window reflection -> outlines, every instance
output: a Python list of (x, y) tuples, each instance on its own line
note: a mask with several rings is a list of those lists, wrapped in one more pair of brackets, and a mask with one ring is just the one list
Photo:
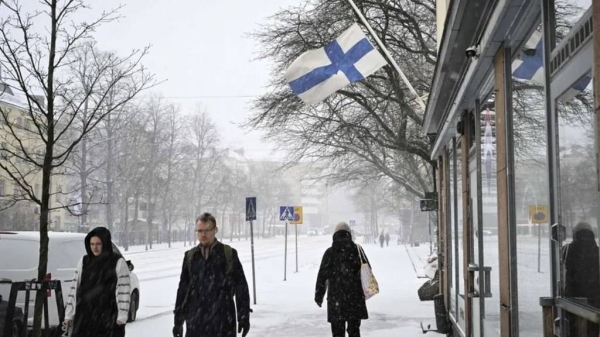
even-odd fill
[(491, 296), (485, 299), (484, 332), (484, 336), (499, 336), (500, 334), (499, 268), (498, 243), (498, 210), (497, 181), (496, 148), (496, 136), (495, 113), (492, 109), (494, 105), (494, 100), (493, 98), (488, 101), (489, 108), (484, 109), (480, 116), (481, 120), (482, 168), (481, 172), (482, 186), (483, 243), (484, 265), (491, 268), (491, 288), (490, 290)]
[(456, 320), (456, 274), (454, 270), (456, 257), (455, 256), (455, 246), (456, 248), (455, 239), (456, 232), (455, 213), (455, 209), (456, 205), (455, 198), (455, 170), (456, 157), (453, 148), (449, 152), (449, 162), (450, 160), (449, 170), (450, 194), (449, 192), (450, 204), (450, 234), (448, 238), (450, 245), (448, 269), (448, 277), (450, 285), (450, 313)]
[[(580, 303), (600, 308), (600, 264), (598, 246), (598, 180), (595, 159), (595, 143), (592, 86), (589, 76), (583, 76), (587, 83), (585, 90), (569, 90), (557, 101), (560, 190), (560, 220), (565, 229), (566, 237), (561, 249), (562, 295)], [(598, 324), (588, 324), (587, 334), (578, 330), (575, 316), (566, 313), (562, 327), (573, 336), (599, 336)]]
[(592, 5), (592, 0), (565, 0), (561, 1), (555, 1), (556, 36), (557, 43), (560, 43), (567, 34), (572, 26), (578, 22)]

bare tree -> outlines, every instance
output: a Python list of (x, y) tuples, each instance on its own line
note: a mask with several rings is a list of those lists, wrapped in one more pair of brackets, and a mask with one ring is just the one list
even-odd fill
[[(62, 1), (52, 0), (41, 2), (39, 11), (27, 14), (22, 8), (18, 0), (2, 1), (3, 18), (0, 22), (0, 54), (8, 81), (23, 98), (25, 103), (24, 116), (33, 125), (26, 130), (19, 130), (13, 121), (14, 111), (0, 107), (1, 118), (5, 121), (7, 144), (0, 151), (17, 160), (24, 161), (28, 165), (18, 165), (13, 161), (0, 162), (0, 171), (9, 177), (21, 190), (18, 200), (30, 200), (40, 206), (40, 253), (37, 279), (43, 280), (47, 269), (49, 212), (54, 208), (50, 206), (51, 179), (62, 173), (59, 169), (63, 166), (78, 145), (111, 111), (124, 105), (142, 90), (153, 84), (153, 77), (147, 73), (140, 63), (147, 50), (135, 51), (122, 58), (111, 55), (94, 64), (96, 68), (88, 82), (93, 87), (102, 82), (103, 92), (88, 90), (77, 85), (73, 75), (66, 70), (71, 63), (82, 61), (71, 58), (82, 43), (90, 40), (92, 32), (101, 25), (117, 18), (117, 11), (104, 12), (96, 20), (85, 22), (74, 22), (73, 15), (88, 6), (81, 0)], [(34, 336), (39, 337), (41, 333), (41, 317), (43, 306), (41, 290), (36, 297), (34, 323)], [(103, 103), (112, 88), (126, 83), (123, 95), (109, 110)], [(74, 129), (85, 103), (94, 95), (97, 105), (88, 111), (88, 119), (81, 121), (81, 130)], [(41, 193), (37, 193), (31, 183), (33, 176), (39, 173), (42, 175)], [(47, 25), (44, 29), (34, 29), (34, 21), (46, 19)], [(106, 77), (107, 73), (114, 70), (116, 76)], [(67, 204), (56, 207), (73, 207)]]
[[(305, 0), (299, 6), (282, 9), (271, 17), (269, 22), (252, 35), (263, 47), (258, 59), (268, 59), (275, 63), (271, 78), (272, 92), (262, 96), (254, 102), (254, 112), (245, 126), (266, 130), (267, 136), (289, 152), (288, 163), (309, 162), (329, 163), (329, 168), (324, 175), (332, 184), (351, 181), (363, 182), (378, 179), (383, 175), (392, 179), (406, 191), (420, 197), (433, 189), (432, 172), (436, 164), (430, 160), (430, 141), (422, 134), (423, 112), (415, 102), (414, 98), (391, 67), (387, 66), (367, 79), (343, 89), (316, 107), (305, 106), (289, 89), (283, 76), (290, 63), (307, 50), (319, 48), (336, 38), (339, 34), (358, 19), (346, 0)], [(358, 6), (417, 91), (424, 96), (429, 92), (434, 67), (437, 60), (435, 0), (373, 0), (369, 1), (356, 1)], [(543, 127), (543, 109), (531, 109), (537, 106), (543, 107), (543, 88), (527, 81), (516, 81), (515, 86), (516, 142), (530, 144), (542, 141)], [(558, 24), (558, 37), (562, 38), (582, 12), (571, 0), (561, 0), (557, 2)], [(528, 146), (518, 146), (524, 151), (516, 155), (531, 158), (535, 156)], [(582, 105), (588, 105), (591, 101), (589, 96), (578, 95)], [(580, 112), (575, 108), (571, 114), (576, 117)]]
[[(122, 231), (124, 238), (124, 247), (127, 252), (131, 239), (130, 235), (134, 230), (138, 230), (139, 199), (143, 192), (144, 164), (144, 148), (146, 144), (145, 130), (147, 121), (141, 118), (138, 118), (128, 123), (118, 150), (118, 156), (122, 159), (116, 162), (117, 177), (121, 184), (120, 194), (123, 207), (121, 214)], [(129, 227), (129, 220), (131, 200), (134, 204), (133, 224)], [(137, 112), (136, 115), (142, 117), (141, 112)]]
[(196, 112), (190, 117), (188, 125), (189, 129), (186, 144), (186, 149), (190, 157), (190, 164), (193, 170), (192, 181), (190, 185), (191, 191), (190, 190), (189, 219), (193, 222), (197, 214), (202, 210), (203, 194), (209, 173), (215, 168), (218, 161), (219, 154), (217, 148), (219, 141), (219, 136), (215, 126), (206, 112), (198, 108)]
[[(299, 6), (281, 10), (271, 18), (271, 22), (253, 35), (264, 46), (261, 58), (273, 60), (276, 64), (272, 79), (273, 92), (262, 96), (255, 103), (255, 112), (246, 126), (267, 130), (269, 138), (291, 151), (289, 163), (306, 161), (331, 163), (327, 179), (333, 182), (368, 181), (385, 174), (411, 193), (421, 196), (432, 187), (431, 170), (436, 166), (429, 158), (429, 141), (421, 132), (423, 113), (392, 67), (386, 67), (366, 80), (346, 88), (316, 107), (307, 107), (289, 90), (282, 75), (291, 62), (306, 50), (317, 48), (332, 40), (356, 20), (351, 7), (344, 0), (310, 0)], [(431, 0), (414, 0), (394, 1), (359, 1), (359, 6), (381, 39), (399, 62), (417, 91), (425, 94), (429, 89), (431, 76), (436, 59), (435, 23), (435, 2)]]
[(167, 106), (165, 117), (165, 140), (163, 144), (164, 148), (162, 152), (163, 159), (163, 166), (161, 174), (161, 201), (161, 206), (163, 214), (163, 225), (165, 225), (168, 232), (168, 242), (170, 248), (171, 246), (171, 232), (177, 206), (181, 195), (174, 190), (182, 186), (187, 177), (181, 174), (181, 165), (183, 165), (182, 142), (182, 132), (184, 125), (179, 113), (179, 107), (171, 104)]

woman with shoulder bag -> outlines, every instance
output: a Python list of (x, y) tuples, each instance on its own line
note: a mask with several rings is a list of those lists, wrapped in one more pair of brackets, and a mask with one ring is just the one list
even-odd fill
[(369, 262), (361, 247), (353, 242), (350, 228), (346, 223), (342, 222), (335, 227), (332, 246), (328, 248), (323, 257), (318, 274), (315, 293), (315, 301), (320, 308), (327, 291), (327, 315), (331, 328), (333, 337), (344, 337), (346, 329), (349, 337), (360, 337), (360, 330), (361, 320), (368, 319), (365, 294), (363, 290), (361, 278), (361, 265)]

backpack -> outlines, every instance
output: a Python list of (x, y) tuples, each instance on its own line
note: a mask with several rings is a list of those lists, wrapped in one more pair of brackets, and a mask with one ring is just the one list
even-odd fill
[[(187, 291), (182, 304), (182, 308), (185, 308), (189, 295), (192, 285), (193, 276), (192, 271), (192, 263), (194, 257), (198, 251), (198, 245), (185, 253), (186, 264), (188, 271), (190, 280)], [(226, 279), (229, 279), (233, 271), (233, 251), (232, 247), (226, 244), (223, 244), (224, 248), (224, 251), (226, 259)]]

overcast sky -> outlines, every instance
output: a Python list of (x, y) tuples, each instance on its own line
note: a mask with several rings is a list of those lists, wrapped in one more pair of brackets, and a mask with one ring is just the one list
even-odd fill
[[(260, 47), (254, 40), (245, 36), (281, 8), (297, 4), (300, 0), (232, 0), (228, 1), (186, 0), (169, 1), (165, 0), (104, 0), (93, 2), (93, 12), (98, 13), (104, 9), (114, 8), (122, 4), (126, 4), (122, 11), (123, 19), (103, 26), (95, 35), (101, 49), (117, 51), (124, 54), (132, 49), (151, 45), (151, 51), (143, 63), (160, 78), (168, 81), (154, 89), (189, 111), (193, 111), (199, 102), (204, 106), (217, 124), (225, 142), (224, 146), (244, 147), (248, 158), (267, 159), (273, 147), (261, 141), (262, 133), (255, 131), (248, 134), (236, 125), (242, 123), (249, 114), (249, 104), (253, 96), (263, 93), (268, 82), (270, 69), (268, 62), (252, 61)], [(202, 97), (198, 98), (184, 98), (180, 97)]]

